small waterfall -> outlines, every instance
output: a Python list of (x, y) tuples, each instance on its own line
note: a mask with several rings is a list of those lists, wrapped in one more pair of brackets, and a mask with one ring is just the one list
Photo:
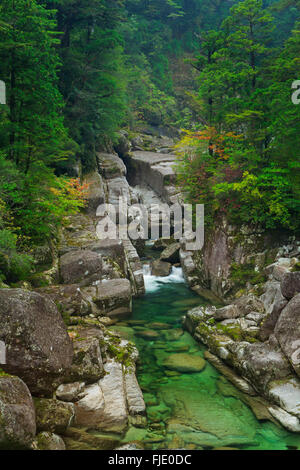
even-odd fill
[(172, 271), (170, 275), (166, 277), (155, 276), (151, 274), (151, 265), (144, 265), (143, 270), (144, 274), (144, 278), (146, 293), (151, 293), (159, 290), (164, 284), (177, 283), (185, 283), (185, 280), (183, 274), (182, 268), (178, 267), (172, 267)]

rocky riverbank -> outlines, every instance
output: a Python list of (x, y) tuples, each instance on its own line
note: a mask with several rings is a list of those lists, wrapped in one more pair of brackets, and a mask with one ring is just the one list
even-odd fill
[[(100, 240), (97, 235), (98, 205), (105, 203), (118, 207), (120, 197), (128, 203), (143, 203), (148, 207), (153, 203), (173, 204), (182, 198), (175, 185), (175, 155), (171, 154), (172, 139), (143, 135), (130, 137), (124, 132), (116, 149), (122, 160), (114, 151), (98, 154), (98, 170), (84, 177), (89, 189), (86, 211), (68, 218), (61, 231), (58, 244), (50, 250), (36, 249), (37, 271), (30, 282), (15, 288), (0, 289), (0, 339), (6, 346), (6, 360), (0, 371), (0, 447), (6, 449), (112, 449), (118, 447), (132, 425), (137, 429), (144, 429), (147, 423), (145, 401), (136, 377), (137, 350), (134, 344), (120, 332), (111, 331), (110, 326), (130, 318), (132, 311), (132, 300), (145, 294), (144, 278), (140, 257), (144, 252), (146, 243), (127, 240)], [(208, 237), (203, 252), (187, 252), (183, 241), (159, 239), (152, 248), (158, 253), (149, 269), (156, 276), (167, 277), (174, 267), (181, 265), (189, 286), (197, 293), (217, 303), (215, 307), (196, 307), (185, 316), (184, 325), (197, 341), (207, 345), (206, 359), (249, 398), (247, 403), (262, 418), (281, 423), (289, 431), (300, 432), (299, 342), (300, 338), (299, 311), (299, 245), (295, 241), (281, 249), (261, 234), (244, 233), (242, 239), (224, 222)], [(179, 350), (179, 358), (174, 356), (166, 365), (169, 375), (176, 375), (178, 367), (173, 361), (188, 357), (188, 353)], [(147, 332), (142, 328), (139, 334), (148, 340), (157, 333), (155, 328)], [(185, 369), (193, 372), (195, 364), (184, 364)], [(251, 283), (242, 281), (251, 270)], [(201, 370), (197, 356), (197, 372)]]
[[(296, 270), (300, 260), (295, 257), (282, 257), (282, 250), (272, 265), (267, 266), (265, 270), (268, 280), (261, 288), (264, 292), (259, 296), (255, 295), (252, 288), (248, 295), (243, 295), (224, 307), (195, 308), (189, 311), (184, 320), (185, 328), (192, 334), (195, 339), (208, 347), (206, 358), (238, 388), (243, 392), (251, 396), (259, 395), (266, 400), (265, 407), (268, 412), (287, 429), (294, 432), (300, 432), (300, 371), (299, 366), (300, 348), (300, 325), (299, 321), (300, 303), (300, 273)], [(293, 254), (298, 250), (298, 245), (291, 250)]]
[(117, 154), (99, 154), (102, 175), (96, 172), (87, 176), (86, 181), (89, 186), (87, 212), (70, 217), (62, 231), (51, 268), (34, 276), (34, 285), (25, 282), (23, 288), (11, 289), (0, 289), (0, 339), (6, 346), (6, 362), (1, 364), (0, 383), (0, 447), (6, 449), (26, 448), (37, 449), (110, 449), (116, 447), (131, 421), (143, 423), (146, 419), (143, 396), (135, 376), (135, 365), (139, 355), (133, 344), (108, 331), (106, 327), (130, 315), (132, 310), (132, 297), (144, 294), (144, 283), (141, 263), (136, 251), (129, 240), (99, 241), (96, 232), (96, 209), (102, 202), (116, 204), (119, 195), (128, 195), (131, 203), (131, 191), (125, 177), (126, 169)]

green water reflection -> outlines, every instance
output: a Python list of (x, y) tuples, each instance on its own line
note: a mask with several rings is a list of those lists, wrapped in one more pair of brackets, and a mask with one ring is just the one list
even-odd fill
[[(204, 369), (200, 372), (183, 373), (177, 370), (189, 365), (189, 360), (193, 357), (193, 364), (201, 366), (199, 358), (203, 358), (204, 347), (199, 346), (188, 333), (181, 330), (181, 318), (189, 308), (200, 304), (201, 300), (182, 283), (172, 284), (161, 284), (160, 289), (147, 294), (144, 298), (134, 301), (133, 318), (128, 322), (115, 328), (136, 343), (140, 353), (141, 364), (138, 368), (138, 379), (143, 391), (147, 407), (148, 425), (146, 429), (131, 426), (124, 441), (141, 441), (150, 449), (178, 449), (182, 448), (191, 449), (235, 448), (244, 449), (291, 449), (300, 448), (300, 436), (286, 431), (282, 428), (268, 421), (258, 421), (252, 411), (240, 398), (240, 393), (206, 361)], [(176, 354), (175, 367), (170, 369), (167, 365), (172, 354)]]

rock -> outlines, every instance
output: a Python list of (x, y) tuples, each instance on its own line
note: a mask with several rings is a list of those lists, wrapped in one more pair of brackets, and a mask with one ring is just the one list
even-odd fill
[(170, 342), (179, 340), (184, 333), (184, 332), (182, 329), (178, 328), (174, 328), (169, 330), (163, 331), (163, 334), (167, 342)]
[(271, 314), (276, 304), (281, 301), (285, 299), (284, 298), (281, 291), (280, 283), (276, 281), (268, 281), (265, 285), (264, 287), (265, 291), (263, 295), (260, 298), (264, 305), (267, 314)]
[(119, 135), (119, 139), (117, 145), (115, 145), (115, 149), (119, 156), (120, 155), (122, 157), (126, 157), (130, 152), (131, 148), (131, 144), (129, 140), (127, 139), (126, 135), (124, 135), (120, 133)]
[(218, 321), (224, 320), (227, 319), (233, 319), (238, 318), (241, 316), (241, 312), (239, 308), (236, 305), (232, 304), (216, 310), (214, 314), (214, 318)]
[(85, 395), (75, 404), (76, 414), (76, 425), (93, 429), (101, 420), (104, 412), (105, 406), (104, 398), (102, 390), (98, 383), (89, 386), (85, 388), (83, 395)]
[(85, 387), (85, 383), (83, 382), (75, 382), (73, 383), (60, 385), (56, 391), (56, 398), (59, 400), (67, 402), (73, 402), (78, 400), (78, 396), (82, 393)]
[(127, 402), (128, 409), (131, 416), (144, 415), (146, 411), (146, 408), (142, 392), (140, 388), (134, 372), (127, 372), (125, 375), (125, 390)]
[(107, 257), (116, 261), (120, 264), (123, 265), (125, 261), (124, 247), (123, 246), (122, 241), (118, 239), (114, 240), (108, 239), (103, 240), (99, 240), (91, 242), (86, 248), (92, 251), (97, 253), (103, 257)]
[(128, 274), (127, 276), (130, 278), (132, 291), (133, 295), (137, 297), (143, 296), (145, 292), (145, 288), (142, 264), (136, 250), (130, 240), (123, 240), (123, 245), (126, 257), (126, 262)]
[(84, 180), (84, 184), (88, 184), (88, 189), (86, 197), (87, 203), (86, 209), (88, 214), (95, 215), (97, 210), (98, 206), (105, 203), (105, 195), (103, 183), (102, 179), (100, 175), (97, 171), (93, 171), (95, 172), (89, 174), (85, 176)]
[(281, 285), (281, 290), (284, 297), (289, 300), (293, 298), (296, 295), (300, 293), (300, 271), (296, 271), (298, 272), (290, 272), (285, 274), (282, 280)]
[(157, 240), (153, 243), (152, 250), (158, 251), (162, 251), (169, 247), (170, 245), (174, 243), (174, 240), (172, 239), (165, 238), (161, 238)]
[(210, 307), (212, 306), (206, 307), (200, 306), (188, 311), (188, 312), (184, 320), (184, 327), (193, 335), (199, 323), (204, 322), (209, 319), (214, 317), (216, 311), (216, 307)]
[(104, 371), (100, 346), (100, 341), (103, 337), (102, 331), (94, 328), (88, 329), (79, 329), (77, 336), (74, 340), (74, 357), (72, 365), (68, 374), (65, 379), (71, 381), (83, 381), (87, 383), (92, 383), (100, 379), (103, 375)]
[(101, 173), (106, 180), (112, 179), (117, 177), (121, 177), (125, 176), (127, 172), (126, 167), (122, 159), (118, 155), (114, 154), (102, 153), (98, 153), (97, 158), (99, 165)]
[(205, 368), (206, 362), (202, 357), (198, 356), (194, 356), (187, 354), (181, 353), (183, 354), (173, 354), (167, 357), (163, 362), (163, 366), (169, 369), (177, 371), (184, 373), (192, 373), (201, 372)]
[(281, 313), (275, 328), (275, 335), (283, 351), (289, 360), (297, 375), (300, 376), (300, 294), (293, 297)]
[(244, 296), (235, 301), (234, 304), (238, 309), (240, 313), (239, 317), (244, 317), (252, 312), (264, 313), (265, 309), (262, 300), (251, 294), (250, 295)]
[(35, 397), (34, 401), (36, 412), (36, 417), (37, 431), (41, 432), (46, 431), (57, 434), (63, 434), (69, 426), (71, 426), (74, 420), (75, 413), (74, 410), (74, 405), (71, 403), (67, 403), (54, 399), (36, 399)]
[(128, 451), (133, 451), (142, 450), (144, 449), (142, 445), (143, 444), (137, 443), (129, 443), (122, 446), (115, 449), (115, 450)]
[(162, 253), (160, 257), (160, 260), (168, 262), (172, 264), (180, 263), (179, 253), (180, 249), (180, 243), (173, 243), (173, 244), (167, 247)]
[(205, 351), (204, 356), (220, 373), (224, 376), (237, 388), (242, 392), (252, 396), (256, 395), (255, 391), (249, 382), (238, 376), (232, 369), (227, 366), (216, 356), (212, 354), (208, 351)]
[(272, 272), (273, 278), (277, 281), (281, 282), (283, 279), (285, 275), (288, 271), (288, 269), (283, 266), (277, 265), (275, 265)]
[(18, 289), (1, 289), (0, 294), (0, 338), (6, 345), (6, 364), (1, 367), (7, 372), (19, 376), (27, 385), (32, 393), (38, 395), (50, 395), (62, 381), (62, 378), (71, 365), (73, 357), (73, 349), (71, 340), (68, 335), (62, 318), (52, 300), (35, 292), (31, 292)]
[(58, 308), (60, 312), (67, 315), (82, 316), (86, 316), (92, 314), (97, 309), (93, 302), (92, 288), (82, 288), (77, 284), (73, 285), (67, 285), (51, 286), (43, 288), (36, 289), (36, 293), (37, 292), (43, 295), (45, 294), (49, 296), (54, 302)]
[(280, 349), (275, 347), (268, 342), (265, 343), (242, 343), (230, 344), (229, 347), (234, 356), (234, 366), (242, 376), (249, 380), (258, 392), (265, 396), (267, 395), (267, 389), (268, 385), (271, 381), (284, 379), (292, 374), (288, 361)]
[(155, 260), (152, 264), (151, 269), (152, 275), (162, 277), (166, 277), (170, 275), (172, 269), (172, 265), (170, 263), (164, 262), (160, 260)]
[(300, 416), (300, 381), (296, 378), (292, 378), (276, 382), (272, 382), (269, 386), (269, 396), (273, 401), (290, 414), (295, 415), (299, 420)]
[(271, 313), (265, 317), (265, 318), (260, 328), (259, 337), (260, 340), (264, 342), (265, 341), (269, 339), (270, 335), (274, 333), (274, 330), (277, 322), (281, 313), (286, 306), (287, 306), (288, 302), (287, 300), (281, 300), (275, 304)]
[(137, 334), (135, 335), (141, 337), (145, 339), (155, 339), (160, 337), (160, 335), (157, 331), (151, 330), (141, 330), (143, 331), (138, 331), (134, 334)]
[(98, 284), (94, 299), (93, 300), (96, 305), (101, 313), (112, 318), (116, 317), (119, 318), (127, 317), (132, 311), (132, 300), (131, 285), (129, 279), (112, 279), (114, 280), (104, 281)]
[(251, 312), (250, 314), (246, 315), (246, 319), (254, 322), (259, 325), (264, 319), (265, 317), (265, 315), (261, 313), (255, 312)]
[(128, 423), (128, 417), (125, 391), (122, 368), (122, 365), (111, 359), (105, 364), (105, 369), (106, 375), (97, 383), (86, 388), (85, 395), (82, 399), (75, 403), (76, 417), (76, 422), (77, 426), (81, 426), (90, 429), (108, 432), (113, 432), (121, 434), (126, 430)]
[(65, 444), (62, 438), (56, 434), (55, 434), (48, 432), (42, 432), (37, 435), (33, 445), (33, 448), (41, 451), (46, 450), (53, 451), (66, 450)]
[(0, 449), (8, 450), (17, 449), (25, 449), (30, 447), (36, 432), (35, 411), (31, 395), (26, 385), (20, 378), (11, 376), (1, 375), (0, 378)]
[(300, 423), (299, 419), (283, 410), (280, 408), (274, 406), (269, 408), (269, 411), (273, 417), (281, 423), (283, 427), (287, 429), (292, 432), (300, 432)]
[(82, 286), (88, 285), (100, 280), (102, 276), (102, 257), (97, 253), (87, 250), (80, 250), (67, 253), (60, 258), (60, 272), (63, 284), (73, 284), (78, 283)]
[(67, 450), (98, 450), (110, 450), (114, 449), (119, 444), (120, 440), (114, 436), (104, 435), (100, 436), (84, 431), (86, 430), (71, 427), (66, 430), (64, 436), (64, 440), (66, 444)]
[(150, 323), (146, 325), (148, 329), (149, 328), (155, 330), (161, 330), (172, 329), (172, 325), (170, 324), (158, 322), (153, 322), (155, 323)]

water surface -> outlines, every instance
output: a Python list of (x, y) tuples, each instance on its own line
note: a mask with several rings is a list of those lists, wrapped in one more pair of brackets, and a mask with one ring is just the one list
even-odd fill
[(147, 407), (148, 425), (146, 429), (131, 426), (124, 441), (142, 441), (147, 449), (181, 449), (208, 449), (223, 448), (272, 450), (300, 448), (300, 436), (289, 432), (268, 421), (258, 421), (252, 411), (241, 399), (241, 394), (213, 367), (207, 361), (202, 372), (184, 373), (169, 369), (165, 364), (171, 354), (185, 354), (181, 357), (186, 364), (190, 358), (202, 358), (205, 348), (200, 345), (186, 332), (182, 331), (181, 318), (192, 307), (207, 303), (186, 287), (180, 268), (173, 268), (172, 274), (167, 278), (158, 278), (150, 275), (149, 269), (145, 266), (145, 280), (147, 291), (145, 297), (134, 301), (133, 316), (129, 322), (116, 327), (134, 341), (140, 351), (140, 365), (138, 369), (138, 379), (144, 394)]

